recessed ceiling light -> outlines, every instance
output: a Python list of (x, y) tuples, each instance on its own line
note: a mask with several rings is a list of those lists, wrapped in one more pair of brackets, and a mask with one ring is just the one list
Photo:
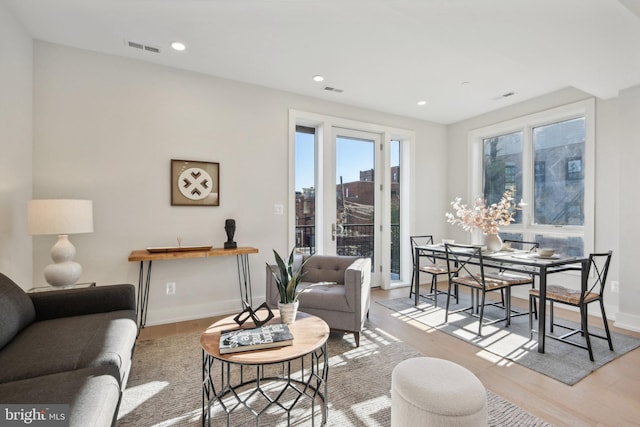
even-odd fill
[(422, 106), (426, 105), (427, 102), (425, 100), (421, 100), (417, 102), (418, 107), (419, 106)]
[(181, 42), (176, 41), (171, 43), (171, 47), (175, 50), (178, 51), (183, 51), (186, 49), (186, 45), (185, 44)]
[(315, 75), (313, 78), (314, 81), (316, 82), (320, 82), (324, 81), (324, 77), (321, 75)]

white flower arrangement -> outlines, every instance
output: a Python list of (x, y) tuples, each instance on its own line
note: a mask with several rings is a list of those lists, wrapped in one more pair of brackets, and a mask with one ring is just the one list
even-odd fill
[(481, 197), (476, 197), (474, 207), (470, 207), (462, 203), (461, 197), (456, 197), (451, 204), (456, 214), (447, 212), (446, 215), (448, 223), (461, 226), (466, 231), (471, 231), (475, 228), (481, 229), (484, 234), (498, 234), (499, 230), (499, 226), (507, 225), (516, 220), (513, 217), (516, 210), (520, 210), (525, 204), (522, 200), (519, 204), (513, 203), (512, 191), (506, 191), (503, 195), (502, 199), (497, 203), (487, 206), (485, 200)]

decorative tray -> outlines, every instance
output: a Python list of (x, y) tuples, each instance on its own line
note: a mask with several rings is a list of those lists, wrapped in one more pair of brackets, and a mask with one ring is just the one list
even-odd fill
[(213, 245), (206, 245), (204, 246), (189, 246), (167, 247), (150, 247), (146, 248), (147, 252), (152, 253), (160, 253), (175, 252), (198, 251), (207, 251), (211, 249)]

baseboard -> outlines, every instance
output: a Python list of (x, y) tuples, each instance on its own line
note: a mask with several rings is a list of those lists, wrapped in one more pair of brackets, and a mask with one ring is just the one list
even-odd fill
[(636, 332), (640, 332), (640, 316), (628, 313), (618, 312), (616, 315), (616, 319), (613, 326), (623, 329), (625, 329)]
[[(181, 322), (201, 319), (211, 317), (226, 315), (236, 314), (242, 311), (242, 304), (240, 299), (222, 301), (215, 303), (210, 302), (185, 306), (171, 307), (160, 309), (149, 309), (146, 326), (154, 326)], [(258, 301), (254, 299), (254, 306), (259, 306), (263, 301)]]

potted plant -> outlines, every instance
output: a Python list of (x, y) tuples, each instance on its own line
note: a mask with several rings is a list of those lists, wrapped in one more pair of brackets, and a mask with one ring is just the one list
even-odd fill
[(287, 262), (273, 249), (274, 256), (278, 267), (277, 271), (271, 270), (279, 292), (279, 299), (278, 306), (283, 323), (292, 323), (295, 319), (299, 302), (298, 297), (299, 293), (297, 288), (304, 274), (302, 271), (303, 267), (311, 257), (303, 261), (299, 266), (295, 267), (295, 256), (294, 258), (295, 248), (290, 253)]

